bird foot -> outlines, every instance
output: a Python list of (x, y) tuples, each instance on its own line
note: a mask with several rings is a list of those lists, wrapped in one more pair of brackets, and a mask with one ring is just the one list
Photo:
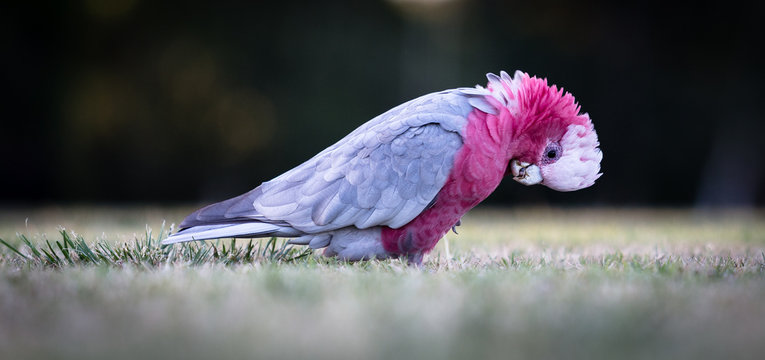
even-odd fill
[(456, 224), (451, 228), (454, 233), (457, 234), (459, 233), (456, 231), (456, 227), (461, 225), (461, 220), (462, 219), (458, 220)]
[(416, 252), (418, 253), (411, 253), (407, 254), (407, 258), (409, 266), (416, 267), (421, 267), (422, 265), (423, 258), (424, 254), (420, 252)]

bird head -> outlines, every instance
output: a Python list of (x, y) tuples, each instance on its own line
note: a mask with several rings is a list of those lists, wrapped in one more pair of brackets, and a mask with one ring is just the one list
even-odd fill
[(507, 129), (510, 140), (508, 144), (509, 172), (513, 179), (525, 185), (542, 184), (557, 191), (573, 191), (591, 186), (597, 178), (601, 177), (600, 166), (602, 156), (596, 132), (587, 113), (580, 113), (580, 108), (571, 94), (553, 85), (549, 86), (546, 79), (540, 79), (518, 71), (513, 78), (503, 72), (498, 76), (489, 73), (489, 88), (495, 101), (506, 105)]

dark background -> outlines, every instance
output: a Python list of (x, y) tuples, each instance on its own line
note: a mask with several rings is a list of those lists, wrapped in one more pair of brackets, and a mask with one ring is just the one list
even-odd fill
[(765, 120), (763, 116), (763, 61), (757, 55), (763, 47), (762, 2), (719, 1), (678, 3), (563, 1), (380, 1), (181, 2), (129, 0), (25, 2), (0, 5), (2, 96), (0, 203), (190, 203), (219, 200), (244, 192), (301, 163), (367, 120), (400, 103), (423, 94), (448, 88), (485, 84), (484, 73), (519, 69), (546, 78), (572, 92), (594, 121), (604, 152), (603, 177), (591, 188), (574, 193), (559, 193), (540, 187), (527, 188), (507, 180), (489, 200), (497, 204), (712, 205), (765, 205)]

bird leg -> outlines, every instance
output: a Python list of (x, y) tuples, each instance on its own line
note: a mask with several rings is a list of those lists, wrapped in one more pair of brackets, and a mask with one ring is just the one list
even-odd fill
[(416, 252), (414, 253), (409, 253), (407, 254), (407, 258), (409, 266), (417, 267), (421, 267), (424, 255), (422, 252)]

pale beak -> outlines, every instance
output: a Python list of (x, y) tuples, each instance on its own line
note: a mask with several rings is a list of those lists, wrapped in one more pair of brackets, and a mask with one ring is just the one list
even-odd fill
[(511, 171), (513, 175), (513, 179), (520, 183), (528, 186), (538, 184), (543, 181), (540, 168), (536, 165), (519, 161), (520, 160), (512, 160), (510, 164), (511, 168)]

